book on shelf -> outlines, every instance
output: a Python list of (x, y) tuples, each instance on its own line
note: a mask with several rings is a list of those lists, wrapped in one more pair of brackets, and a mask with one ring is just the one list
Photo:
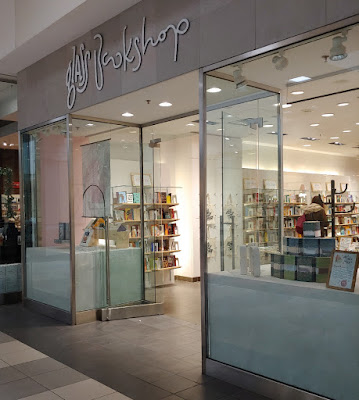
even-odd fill
[(160, 199), (159, 203), (161, 203), (165, 204), (167, 201), (167, 193), (165, 192), (160, 192)]
[(134, 192), (133, 195), (133, 203), (139, 204), (140, 202), (140, 193), (136, 192)]
[(127, 192), (125, 191), (120, 191), (122, 192), (117, 192), (116, 195), (117, 199), (117, 203), (126, 203), (127, 201)]
[(178, 264), (176, 264), (176, 259), (174, 255), (168, 255), (167, 258), (167, 263), (168, 267), (174, 267)]
[(166, 197), (166, 203), (170, 204), (172, 202), (171, 197), (171, 193), (168, 193)]
[(125, 215), (125, 220), (128, 221), (134, 220), (134, 216), (133, 209), (129, 208), (125, 208), (124, 213), (125, 213), (124, 217)]
[(133, 197), (133, 193), (127, 193), (126, 200), (126, 202), (130, 204), (134, 203)]

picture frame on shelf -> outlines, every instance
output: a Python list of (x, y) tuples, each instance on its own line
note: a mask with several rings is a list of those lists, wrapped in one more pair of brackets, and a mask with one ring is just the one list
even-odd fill
[(321, 192), (322, 190), (322, 184), (318, 182), (311, 182), (311, 185), (312, 191), (317, 192)]
[(272, 180), (264, 179), (263, 184), (264, 182), (264, 189), (271, 190), (277, 190), (277, 181)]
[[(139, 173), (131, 173), (131, 182), (133, 187), (140, 187), (141, 185), (141, 177)], [(152, 185), (152, 178), (151, 174), (143, 174), (143, 186), (146, 187), (151, 187)]]

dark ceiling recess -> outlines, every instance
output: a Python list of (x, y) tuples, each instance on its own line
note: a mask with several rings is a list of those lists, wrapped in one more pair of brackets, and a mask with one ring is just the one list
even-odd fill
[(0, 128), (10, 124), (14, 121), (3, 120), (0, 120)]

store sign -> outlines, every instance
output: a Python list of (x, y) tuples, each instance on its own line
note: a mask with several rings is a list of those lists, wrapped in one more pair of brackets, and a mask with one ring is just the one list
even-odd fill
[(102, 35), (98, 33), (94, 37), (98, 44), (98, 48), (92, 51), (86, 49), (85, 44), (81, 43), (78, 47), (73, 45), (73, 56), (71, 61), (69, 62), (66, 74), (67, 100), (67, 105), (68, 109), (72, 109), (75, 104), (77, 95), (85, 92), (88, 86), (89, 80), (89, 64), (91, 60), (94, 64), (94, 77), (97, 90), (101, 91), (104, 86), (104, 68), (110, 64), (116, 70), (122, 68), (126, 72), (130, 67), (133, 72), (137, 72), (141, 67), (143, 59), (147, 51), (149, 46), (156, 47), (165, 41), (172, 32), (174, 36), (173, 61), (177, 62), (180, 37), (186, 34), (190, 28), (190, 24), (189, 20), (185, 18), (180, 20), (177, 25), (172, 24), (168, 25), (165, 29), (161, 30), (156, 38), (150, 36), (146, 38), (146, 17), (143, 18), (141, 36), (129, 37), (126, 36), (127, 26), (125, 26), (122, 32), (122, 49), (118, 49), (118, 51), (111, 55), (105, 50), (104, 39)]

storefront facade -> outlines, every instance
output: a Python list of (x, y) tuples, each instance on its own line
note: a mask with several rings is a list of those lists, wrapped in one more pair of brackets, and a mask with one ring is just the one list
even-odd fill
[[(290, 132), (291, 128), (303, 122), (315, 129), (323, 122), (308, 118), (330, 97), (338, 106), (347, 102), (345, 96), (354, 96), (348, 103), (354, 103), (358, 88), (357, 28), (359, 8), (355, 2), (320, 1), (288, 6), (284, 1), (259, 2), (245, 1), (234, 2), (186, 1), (175, 5), (153, 0), (140, 3), (20, 73), (18, 79), (22, 182), (24, 295), (26, 305), (72, 323), (88, 322), (102, 309), (101, 319), (110, 319), (114, 309), (131, 304), (138, 316), (143, 303), (153, 308), (148, 313), (157, 313), (156, 284), (158, 273), (150, 268), (159, 249), (146, 247), (145, 235), (147, 214), (162, 202), (154, 198), (161, 174), (154, 169), (157, 144), (150, 127), (168, 120), (198, 115), (199, 134), (200, 254), (201, 259), (203, 367), (206, 372), (274, 399), (356, 399), (359, 352), (355, 348), (355, 329), (359, 322), (356, 310), (358, 295), (328, 289), (316, 279), (283, 279), (277, 257), (292, 257), (286, 237), (296, 239), (290, 217), (297, 217), (296, 206), (304, 206), (314, 194), (328, 195), (327, 180), (336, 182), (337, 188), (349, 183), (351, 197), (336, 202), (356, 207), (356, 180), (348, 165), (357, 163), (357, 155), (352, 151), (348, 160), (343, 153), (337, 168), (320, 169), (320, 164), (331, 165), (332, 146), (344, 144), (330, 131), (331, 143), (319, 142), (317, 153), (303, 154), (298, 149), (326, 138), (324, 129), (313, 134)], [(183, 84), (196, 73), (199, 92), (197, 107), (181, 108), (166, 117), (144, 118), (142, 122), (129, 122), (126, 104), (137, 91), (145, 114), (147, 88), (169, 82), (185, 77)], [(121, 231), (114, 221), (119, 218), (114, 211), (131, 213), (132, 242), (138, 238), (139, 246), (121, 246)], [(166, 195), (170, 197), (160, 219), (176, 222), (179, 218), (167, 210), (179, 204), (181, 189), (167, 184)], [(124, 100), (116, 118), (109, 118), (106, 109), (116, 98)], [(355, 107), (340, 120), (352, 123), (341, 130), (355, 133)], [(76, 246), (95, 232), (98, 244), (90, 250)], [(136, 198), (121, 203), (119, 196), (130, 191)], [(259, 261), (244, 271), (243, 258), (247, 259)], [(336, 222), (338, 227), (357, 225), (353, 220)], [(163, 101), (169, 101), (174, 93), (162, 92)], [(321, 254), (310, 255), (312, 265)], [(320, 79), (333, 79), (333, 87)], [(289, 162), (299, 157), (301, 161), (294, 166)], [(310, 82), (311, 89), (296, 86)], [(123, 266), (120, 275), (116, 267), (119, 263)], [(179, 250), (163, 248), (162, 253)], [(95, 124), (98, 131), (88, 131)], [(314, 175), (308, 182), (306, 173)], [(97, 225), (89, 225), (92, 218)]]

